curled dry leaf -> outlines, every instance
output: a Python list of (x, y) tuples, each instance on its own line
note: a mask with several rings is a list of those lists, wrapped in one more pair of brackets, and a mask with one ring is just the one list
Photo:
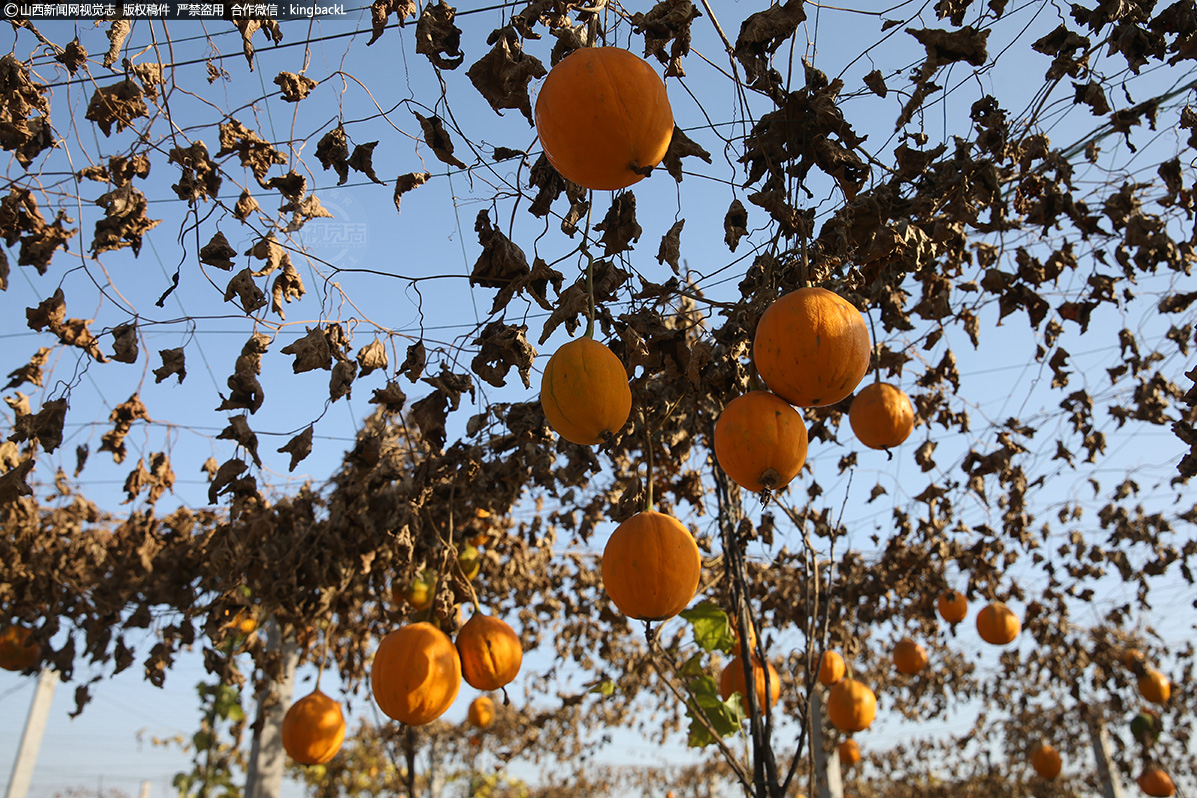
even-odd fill
[[(665, 77), (684, 77), (686, 73), (682, 65), (682, 58), (689, 54), (691, 42), (691, 22), (702, 15), (691, 0), (661, 0), (648, 13), (638, 12), (631, 17), (634, 32), (643, 32), (645, 41), (644, 54), (646, 58), (652, 56), (667, 66)], [(672, 42), (669, 52), (664, 47)]]
[(415, 382), (422, 376), (426, 363), (426, 350), (422, 339), (408, 346), (403, 364), (398, 368), (411, 382)]
[(268, 349), (271, 340), (266, 334), (254, 333), (243, 347), (235, 363), (233, 373), (226, 381), (231, 394), (226, 398), (222, 397), (222, 404), (216, 409), (220, 411), (234, 409), (249, 409), (252, 415), (260, 408), (264, 400), (264, 392), (258, 378), (261, 371), (261, 357)]
[(233, 24), (241, 33), (244, 54), (250, 70), (254, 71), (254, 62), (253, 57), (255, 50), (251, 40), (253, 35), (256, 31), (261, 30), (268, 40), (277, 44), (283, 40), (282, 30), (277, 21), (273, 19), (245, 19), (243, 20), (234, 20)]
[(287, 102), (296, 103), (306, 98), (317, 85), (317, 82), (302, 74), (298, 74), (285, 71), (281, 71), (274, 79), (274, 83), (280, 87), (282, 99)]
[(396, 414), (401, 413), (407, 397), (397, 382), (389, 381), (384, 388), (374, 390), (372, 398), (367, 402), (379, 405), (384, 412)]
[(113, 360), (125, 363), (135, 363), (139, 355), (139, 350), (136, 323), (128, 323), (116, 326), (113, 330), (114, 343)]
[(748, 233), (746, 225), (748, 221), (747, 210), (738, 198), (733, 200), (724, 218), (725, 242), (731, 251), (735, 251), (741, 238)]
[(348, 165), (356, 171), (365, 174), (372, 182), (382, 185), (386, 183), (377, 177), (372, 163), (373, 153), (379, 141), (374, 141), (356, 145), (348, 161)]
[(109, 421), (113, 423), (113, 429), (103, 435), (99, 451), (108, 451), (112, 453), (114, 461), (118, 464), (123, 462), (127, 453), (124, 440), (129, 433), (134, 422), (140, 420), (149, 421), (148, 410), (137, 394), (133, 394), (129, 399), (115, 407), (109, 417)]
[(352, 384), (356, 377), (358, 366), (355, 361), (339, 358), (333, 366), (330, 381), (330, 400), (334, 402), (343, 397), (351, 395)]
[(276, 450), (280, 453), (290, 454), (289, 472), (293, 472), (297, 464), (308, 457), (312, 449), (313, 427), (310, 426), (291, 439), (282, 447)]
[(235, 119), (230, 120), (219, 125), (219, 135), (220, 149), (217, 153), (217, 158), (236, 153), (242, 166), (251, 169), (260, 185), (273, 165), (284, 165), (287, 161), (284, 154), (280, 152), (254, 132)]
[(474, 86), (496, 112), (506, 109), (518, 109), (532, 125), (533, 123), (531, 104), (528, 88), (531, 81), (545, 76), (547, 72), (543, 64), (535, 57), (523, 51), (518, 34), (513, 27), (508, 26), (494, 31), (487, 40), (494, 46), (490, 52), (470, 67), (467, 74)]
[(215, 504), (221, 494), (225, 492), (248, 467), (246, 463), (236, 458), (232, 458), (221, 465), (212, 476), (212, 481), (209, 487), (208, 497), (211, 504)]
[(41, 368), (47, 361), (51, 349), (46, 347), (39, 347), (38, 351), (30, 358), (29, 362), (8, 374), (10, 380), (3, 390), (10, 390), (18, 387), (27, 382), (36, 387), (43, 387), (43, 377)]
[(281, 318), (285, 319), (285, 313), (283, 309), (284, 302), (290, 303), (292, 299), (298, 300), (304, 295), (305, 291), (301, 276), (292, 264), (288, 257), (282, 271), (274, 280), (272, 286), (272, 300), (271, 305), (272, 311), (278, 314)]
[(88, 52), (76, 36), (73, 40), (64, 47), (61, 52), (55, 55), (55, 60), (65, 65), (73, 77), (81, 66), (85, 66), (88, 58)]
[(806, 18), (802, 0), (787, 0), (786, 2), (748, 16), (743, 22), (732, 53), (743, 66), (749, 83), (755, 84), (770, 73), (769, 60), (779, 47), (794, 35), (798, 27)]
[(243, 190), (239, 198), (234, 207), (233, 214), (238, 220), (245, 221), (254, 211), (260, 211), (260, 206), (247, 190)]
[(188, 202), (199, 200), (216, 199), (222, 180), (218, 165), (210, 159), (207, 148), (202, 141), (197, 141), (187, 148), (176, 147), (170, 151), (168, 162), (179, 164), (182, 170), (182, 178), (172, 188), (179, 198)]
[(506, 383), (506, 375), (513, 366), (517, 368), (525, 388), (530, 387), (530, 372), (536, 356), (536, 350), (526, 340), (527, 325), (507, 325), (497, 321), (491, 321), (474, 342), (481, 349), (470, 364), (473, 372), (494, 387), (503, 387)]
[(442, 120), (435, 115), (426, 118), (418, 113), (413, 112), (420, 123), (423, 133), (423, 139), (433, 150), (438, 159), (447, 164), (464, 170), (467, 165), (453, 155), (454, 147), (453, 143), (444, 127)]
[(632, 242), (638, 241), (642, 233), (642, 229), (635, 219), (636, 202), (634, 194), (630, 191), (624, 191), (613, 196), (612, 204), (602, 222), (595, 225), (595, 229), (604, 233), (600, 240), (604, 247), (604, 256), (610, 256), (632, 249)]
[(882, 73), (875, 69), (863, 77), (864, 83), (873, 93), (884, 99), (888, 94), (888, 90)]
[(249, 269), (245, 268), (233, 276), (227, 285), (224, 297), (225, 302), (232, 301), (235, 296), (245, 313), (250, 314), (266, 305), (267, 301), (263, 292), (253, 281), (253, 276)]
[(24, 496), (30, 496), (34, 493), (26, 481), (28, 476), (34, 467), (35, 461), (31, 458), (24, 460), (0, 476), (0, 506), (4, 506)]
[(177, 375), (179, 385), (186, 378), (185, 358), (184, 349), (180, 347), (173, 349), (166, 349), (158, 351), (162, 361), (162, 366), (153, 371), (156, 383), (160, 383), (172, 375)]
[(125, 19), (113, 20), (106, 34), (110, 44), (102, 63), (104, 67), (109, 68), (120, 59), (120, 51), (132, 27), (132, 21)]
[(293, 372), (297, 374), (317, 369), (331, 370), (332, 364), (332, 351), (324, 331), (318, 326), (314, 328), (306, 328), (307, 334), (302, 338), (295, 341), (282, 349), (281, 353), (294, 355)]
[(8, 439), (15, 442), (37, 441), (45, 452), (51, 453), (61, 445), (68, 401), (64, 398), (45, 402), (42, 407), (36, 414), (31, 413), (17, 414), (13, 424), (13, 431)]
[(403, 194), (426, 183), (431, 176), (428, 172), (414, 172), (397, 176), (393, 199), (397, 213), (400, 211), (400, 201)]
[(135, 255), (139, 255), (143, 235), (160, 223), (161, 219), (149, 219), (146, 215), (148, 203), (144, 195), (130, 184), (126, 184), (100, 196), (95, 202), (105, 209), (105, 216), (96, 222), (92, 251), (96, 255), (109, 251), (130, 247)]
[(397, 16), (400, 25), (403, 25), (406, 19), (415, 15), (418, 9), (417, 0), (374, 0), (371, 6), (371, 15), (372, 33), (371, 38), (367, 41), (367, 45), (373, 44), (382, 34), (386, 26), (389, 15), (393, 13)]
[(23, 167), (28, 168), (34, 158), (44, 150), (56, 146), (49, 122), (49, 106), (46, 96), (47, 88), (31, 79), (29, 70), (10, 53), (0, 57), (0, 148), (12, 152)]
[(512, 282), (529, 274), (530, 270), (524, 252), (499, 229), (491, 225), (488, 209), (482, 209), (477, 215), (475, 229), (483, 250), (474, 265), (469, 280), (471, 285), (495, 288), (505, 288)]
[(375, 337), (371, 342), (360, 349), (356, 357), (360, 370), (360, 374), (363, 378), (376, 370), (386, 371), (389, 362), (385, 346), (379, 338)]
[(139, 85), (127, 78), (116, 83), (97, 88), (92, 96), (85, 114), (87, 120), (95, 123), (106, 135), (110, 137), (114, 123), (118, 133), (131, 126), (134, 120), (148, 116), (148, 108), (144, 100), (144, 94)]
[(416, 27), (416, 52), (427, 56), (433, 65), (439, 69), (454, 70), (464, 62), (464, 53), (460, 50), (461, 30), (454, 25), (455, 9), (442, 0), (436, 4), (428, 3), (419, 16)]
[(245, 448), (252, 458), (256, 466), (260, 468), (262, 464), (257, 450), (258, 444), (257, 436), (248, 425), (248, 413), (230, 417), (228, 426), (217, 435), (217, 439), (231, 440)]
[(681, 158), (690, 156), (697, 157), (709, 164), (712, 162), (710, 153), (687, 136), (676, 124), (668, 148), (662, 163), (670, 175), (678, 182), (682, 181), (682, 167)]
[(659, 264), (669, 263), (675, 275), (679, 274), (680, 248), (680, 235), (685, 223), (685, 219), (681, 219), (674, 223), (662, 238), (656, 258)]
[(200, 262), (230, 272), (235, 266), (232, 258), (238, 253), (232, 248), (223, 232), (218, 230), (209, 241), (209, 242), (200, 249), (199, 256)]
[(343, 126), (338, 125), (326, 133), (317, 143), (316, 156), (325, 170), (335, 169), (338, 175), (338, 185), (344, 184), (348, 178), (349, 166), (348, 161), (349, 153), (347, 136)]

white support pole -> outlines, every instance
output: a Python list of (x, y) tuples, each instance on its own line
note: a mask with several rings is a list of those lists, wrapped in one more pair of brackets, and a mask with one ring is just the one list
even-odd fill
[(26, 798), (28, 793), (56, 687), (59, 681), (59, 673), (49, 668), (43, 668), (39, 674), (33, 698), (6, 793), (7, 798)]
[(141, 782), (140, 789), (139, 798), (151, 798), (152, 782), (149, 780), (144, 780)]
[(811, 732), (809, 737), (815, 759), (815, 771), (814, 775), (815, 789), (818, 798), (843, 798), (842, 776), (838, 752), (834, 747), (828, 755), (823, 734), (823, 713), (821, 691), (816, 687), (810, 697), (810, 712)]
[(1102, 785), (1103, 798), (1123, 798), (1122, 786), (1116, 769), (1113, 765), (1108, 734), (1103, 723), (1095, 717), (1089, 717), (1088, 722), (1089, 730), (1097, 764), (1097, 773)]
[(291, 703), (300, 650), (293, 640), (284, 640), (276, 623), (271, 619), (264, 625), (267, 636), (267, 645), (271, 650), (281, 651), (283, 660), (282, 680), (272, 685), (258, 696), (258, 715), (262, 727), (254, 734), (248, 766), (245, 798), (279, 798), (287, 757), (282, 745), (281, 728), (283, 718)]

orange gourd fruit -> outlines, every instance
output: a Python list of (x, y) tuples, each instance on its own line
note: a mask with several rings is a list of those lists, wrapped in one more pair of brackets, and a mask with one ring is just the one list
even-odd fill
[[(780, 675), (771, 663), (767, 663), (768, 683), (766, 688), (766, 670), (754, 655), (752, 668), (756, 695), (755, 699), (758, 710), (764, 713), (766, 694), (768, 694), (768, 707), (775, 706), (780, 696)], [(735, 693), (739, 693), (744, 701), (745, 708), (747, 708), (747, 670), (741, 657), (737, 655), (724, 668), (719, 679), (719, 692), (722, 699), (726, 701)]]
[(592, 445), (602, 442), (604, 436), (615, 433), (623, 427), (630, 413), (631, 395), (626, 372), (618, 357), (606, 346), (587, 336), (566, 343), (550, 358), (543, 375), (540, 396), (543, 411), (550, 426), (562, 437), (571, 442), (583, 445)]
[(371, 669), (371, 684), (375, 701), (387, 716), (406, 724), (415, 726), (427, 723), (443, 714), (455, 700), (461, 685), (461, 664), (457, 649), (447, 635), (430, 623), (420, 622), (401, 627), (387, 635), (380, 644)]
[(716, 458), (719, 464), (732, 480), (745, 489), (756, 492), (783, 488), (799, 473), (806, 459), (808, 444), (807, 430), (800, 414), (783, 399), (767, 391), (752, 391), (733, 400), (726, 406), (716, 422), (713, 439)]
[(619, 190), (639, 181), (665, 157), (673, 133), (674, 121), (664, 82), (649, 63), (623, 48), (609, 47), (580, 48), (555, 64), (540, 89), (535, 106), (535, 123), (539, 140), (550, 163), (569, 181), (594, 190)]
[(978, 613), (976, 620), (976, 626), (981, 639), (993, 645), (1005, 645), (1013, 641), (1021, 631), (1021, 624), (1017, 616), (1003, 602), (993, 602)]
[(861, 758), (861, 751), (858, 743), (851, 738), (840, 743), (837, 748), (838, 753), (841, 765), (850, 767), (858, 763)]
[(846, 678), (837, 683), (829, 692), (827, 707), (828, 717), (836, 728), (845, 733), (862, 731), (870, 726), (876, 716), (876, 696), (868, 686), (854, 679)]
[(966, 617), (968, 606), (966, 597), (960, 592), (954, 590), (941, 594), (937, 599), (937, 609), (941, 617), (951, 624), (959, 623)]
[(675, 616), (689, 604), (696, 592), (701, 573), (701, 557), (696, 542), (688, 529), (673, 517), (653, 510), (640, 512), (620, 524), (607, 542), (602, 559), (602, 578), (607, 595), (626, 616), (642, 620), (661, 620)]
[(1145, 700), (1158, 704), (1166, 704), (1170, 697), (1170, 682), (1164, 674), (1154, 668), (1146, 667), (1142, 676), (1138, 677), (1137, 684), (1139, 693)]
[(1146, 665), (1146, 657), (1140, 650), (1131, 648), (1124, 651), (1122, 660), (1125, 667), (1138, 675)]
[(495, 706), (493, 700), (486, 696), (478, 696), (469, 706), (467, 716), (467, 720), (471, 725), (480, 729), (484, 729), (490, 726), (493, 722), (495, 714)]
[(819, 682), (826, 686), (833, 686), (842, 680), (846, 674), (846, 665), (841, 655), (832, 651), (825, 651), (821, 657), (818, 675)]
[[(732, 653), (736, 654), (740, 651), (741, 645), (741, 641), (738, 624), (735, 618), (729, 614), (728, 619), (734, 641), (733, 646)], [(757, 641), (757, 636), (754, 627), (750, 624), (748, 638), (748, 647), (750, 650), (755, 649)]]
[(875, 449), (888, 449), (904, 442), (913, 430), (914, 410), (909, 396), (896, 386), (879, 382), (868, 385), (855, 396), (849, 409), (849, 420), (853, 431), (859, 441), (867, 447)]
[(464, 624), (457, 634), (456, 645), (460, 657), (463, 676), (467, 683), (480, 690), (497, 690), (511, 682), (519, 672), (522, 662), (522, 645), (520, 639), (511, 626), (499, 618), (477, 612)]
[(893, 653), (893, 660), (898, 671), (905, 675), (915, 675), (928, 665), (928, 656), (924, 647), (909, 638), (904, 638), (895, 645)]
[(870, 362), (871, 346), (867, 325), (861, 313), (849, 302), (830, 290), (808, 287), (787, 294), (774, 301), (763, 313), (756, 329), (753, 345), (753, 358), (758, 372), (770, 390), (791, 404), (800, 407), (824, 406), (836, 403), (849, 396), (863, 378)]
[(1154, 798), (1169, 798), (1176, 793), (1175, 786), (1169, 774), (1157, 765), (1151, 764), (1143, 770), (1137, 780), (1139, 787), (1145, 794)]
[(292, 704), (284, 716), (281, 728), (281, 735), (284, 748), (290, 757), (301, 764), (312, 765), (326, 763), (334, 757), (342, 745), (346, 731), (346, 725), (340, 704), (318, 689)]
[(11, 671), (23, 671), (29, 669), (37, 663), (40, 657), (40, 645), (34, 639), (32, 629), (19, 625), (11, 625), (0, 631), (0, 668)]
[(1041, 743), (1031, 752), (1031, 764), (1036, 773), (1041, 777), (1048, 780), (1055, 779), (1061, 771), (1062, 767), (1061, 756), (1054, 747), (1046, 743)]

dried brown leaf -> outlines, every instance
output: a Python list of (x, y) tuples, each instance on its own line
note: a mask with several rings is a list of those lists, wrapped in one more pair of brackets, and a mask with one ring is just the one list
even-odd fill
[(604, 256), (610, 256), (632, 249), (632, 242), (638, 241), (642, 233), (642, 229), (635, 219), (636, 202), (634, 194), (629, 190), (613, 195), (612, 204), (602, 222), (595, 225), (595, 229), (603, 233), (600, 243), (604, 244)]
[(499, 321), (491, 321), (473, 343), (481, 348), (472, 361), (471, 367), (475, 374), (494, 387), (503, 387), (506, 383), (506, 376), (512, 367), (517, 368), (525, 388), (530, 387), (530, 372), (536, 356), (536, 351), (526, 339), (527, 326), (506, 325)]
[(260, 468), (262, 464), (257, 450), (258, 444), (257, 436), (248, 425), (248, 413), (230, 417), (228, 426), (217, 435), (217, 439), (232, 440), (245, 448), (252, 458), (256, 466)]
[(297, 464), (308, 457), (312, 451), (313, 427), (310, 426), (303, 431), (296, 435), (283, 446), (276, 451), (280, 453), (287, 453), (291, 455), (288, 471), (293, 472)]
[(488, 39), (488, 43), (493, 44), (493, 49), (468, 69), (467, 74), (474, 86), (496, 112), (501, 113), (502, 109), (518, 109), (532, 125), (533, 121), (531, 103), (528, 90), (531, 81), (545, 76), (547, 72), (543, 64), (535, 57), (523, 51), (518, 34), (513, 27), (508, 26), (494, 31)]
[(254, 71), (254, 62), (253, 58), (255, 50), (251, 40), (253, 35), (256, 31), (261, 30), (268, 40), (276, 44), (282, 41), (283, 34), (277, 20), (266, 18), (268, 19), (252, 19), (234, 20), (233, 23), (241, 34), (243, 49), (250, 71)]
[(662, 162), (668, 172), (679, 184), (683, 179), (681, 158), (686, 157), (697, 157), (709, 164), (712, 162), (710, 153), (687, 136), (679, 127), (675, 124), (670, 143)]
[(281, 71), (274, 79), (274, 83), (280, 87), (283, 101), (297, 103), (306, 98), (317, 85), (317, 82), (302, 74), (298, 74), (285, 71)]
[(317, 369), (331, 370), (332, 364), (332, 350), (325, 334), (318, 325), (314, 328), (306, 328), (307, 334), (302, 338), (295, 341), (281, 350), (283, 354), (294, 355), (293, 372), (297, 374)]
[(418, 10), (417, 0), (374, 0), (371, 6), (371, 15), (372, 33), (371, 38), (367, 41), (367, 45), (373, 44), (382, 34), (385, 29), (389, 15), (393, 13), (397, 16), (400, 26), (404, 25), (407, 18), (414, 16)]
[(155, 383), (160, 383), (172, 375), (177, 375), (179, 385), (186, 378), (185, 358), (184, 349), (180, 347), (173, 349), (167, 349), (158, 351), (162, 361), (162, 366), (154, 371)]
[(376, 370), (386, 370), (389, 363), (385, 346), (379, 338), (375, 337), (370, 343), (362, 347), (357, 354), (356, 359), (360, 367), (360, 376), (364, 377)]
[(414, 172), (400, 175), (397, 179), (393, 198), (397, 213), (400, 211), (400, 202), (401, 196), (409, 191), (426, 183), (431, 176), (428, 172)]
[(227, 285), (224, 297), (225, 302), (232, 301), (235, 296), (245, 313), (250, 314), (266, 305), (267, 301), (264, 293), (253, 281), (253, 276), (249, 269), (245, 268), (232, 277)]
[(139, 356), (139, 348), (137, 334), (137, 324), (133, 322), (116, 326), (113, 330), (114, 343), (112, 360), (125, 363), (135, 363)]
[(114, 123), (118, 133), (131, 126), (134, 120), (148, 116), (148, 108), (144, 100), (144, 94), (139, 85), (130, 79), (126, 78), (120, 82), (97, 88), (92, 96), (85, 114), (87, 120), (95, 123), (106, 136), (110, 136)]
[(455, 9), (442, 0), (436, 4), (428, 3), (419, 16), (416, 27), (416, 52), (427, 56), (433, 65), (439, 69), (454, 70), (464, 62), (464, 53), (460, 50), (461, 30), (454, 25)]
[(418, 113), (413, 112), (419, 121), (423, 132), (423, 139), (433, 150), (438, 159), (447, 164), (465, 170), (466, 164), (458, 159), (453, 155), (454, 147), (453, 143), (444, 127), (442, 120), (436, 114), (426, 118)]

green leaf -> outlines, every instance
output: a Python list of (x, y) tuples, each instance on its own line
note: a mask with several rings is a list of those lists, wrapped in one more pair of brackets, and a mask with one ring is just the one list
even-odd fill
[[(742, 722), (747, 716), (739, 693), (734, 693), (726, 702), (719, 696), (714, 678), (704, 675), (690, 681), (689, 686), (700, 711), (704, 714), (715, 732), (724, 737), (731, 735), (740, 729)], [(693, 707), (688, 703), (687, 714), (691, 720), (688, 743), (692, 747), (703, 747), (716, 741), (696, 714)]]
[(616, 685), (613, 681), (607, 680), (603, 680), (591, 688), (588, 692), (599, 694), (605, 697), (610, 696), (615, 692)]
[(693, 628), (696, 643), (705, 651), (730, 651), (734, 645), (734, 637), (728, 616), (715, 602), (705, 601), (681, 613), (681, 617), (690, 622)]
[(700, 676), (704, 673), (703, 663), (704, 655), (701, 653), (696, 653), (680, 666), (678, 670), (678, 675), (682, 677), (687, 677), (691, 678)]
[(197, 752), (206, 751), (211, 747), (212, 741), (212, 736), (209, 732), (203, 731), (197, 731), (192, 738), (192, 744)]

